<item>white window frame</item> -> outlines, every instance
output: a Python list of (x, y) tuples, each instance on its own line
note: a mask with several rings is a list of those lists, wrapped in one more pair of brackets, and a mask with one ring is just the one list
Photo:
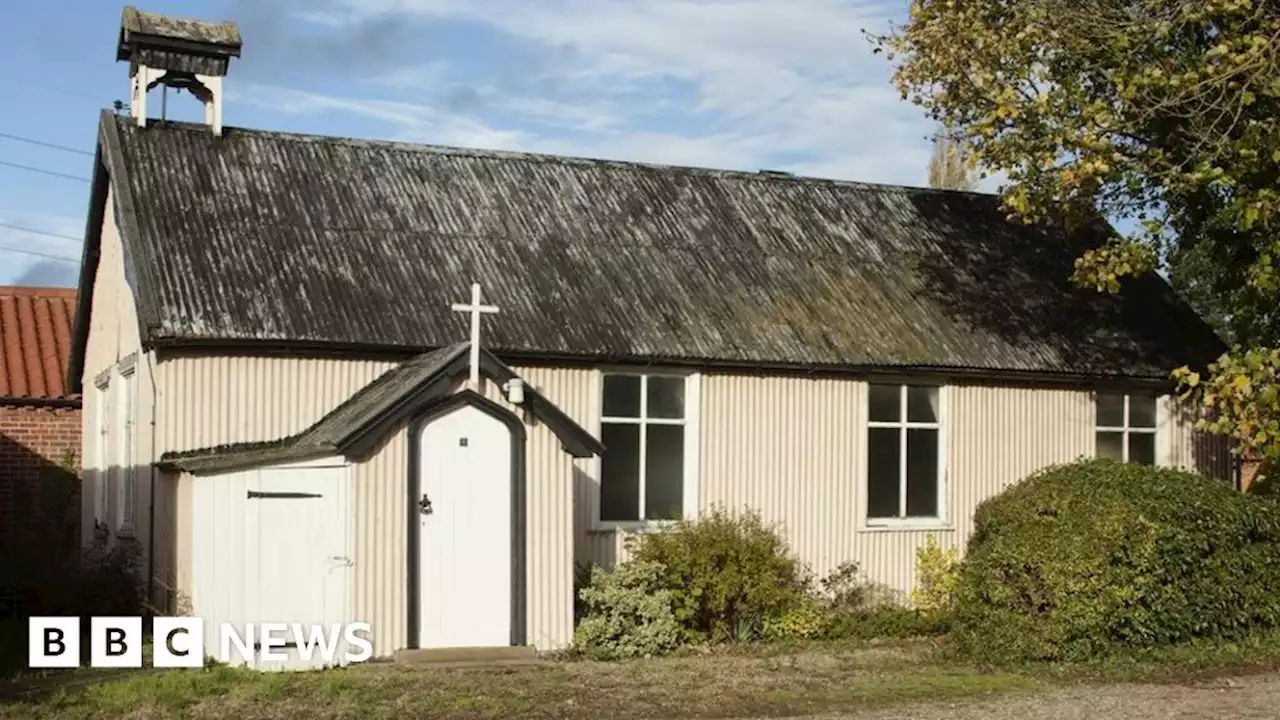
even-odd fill
[(109, 510), (111, 455), (109, 451), (112, 439), (111, 428), (111, 386), (109, 373), (95, 379), (95, 401), (93, 441), (94, 445), (94, 457), (93, 508), (95, 524), (105, 526), (109, 523)]
[(135, 365), (119, 368), (119, 398), (116, 404), (119, 433), (117, 437), (115, 458), (117, 467), (116, 500), (117, 509), (116, 518), (118, 537), (133, 537), (136, 521), (137, 490), (135, 465), (136, 445), (136, 381)]
[[(1094, 415), (1095, 425), (1093, 437), (1094, 447), (1093, 457), (1099, 458), (1097, 442), (1098, 433), (1122, 434), (1122, 462), (1129, 463), (1129, 438), (1131, 434), (1143, 434), (1152, 436), (1154, 449), (1152, 466), (1161, 466), (1161, 450), (1158, 429), (1160, 422), (1160, 396), (1152, 394), (1121, 392), (1096, 392), (1094, 399)], [(1123, 400), (1122, 426), (1106, 426), (1097, 423), (1097, 412), (1100, 396), (1120, 396)], [(1131, 398), (1135, 395), (1151, 399), (1154, 405), (1153, 426), (1149, 428), (1131, 426), (1130, 415)]]
[[(699, 513), (699, 501), (701, 374), (694, 372), (656, 368), (610, 367), (596, 369), (594, 373), (594, 407), (596, 411), (595, 434), (600, 439), (604, 424), (638, 424), (641, 429), (639, 468), (639, 514), (642, 519), (635, 521), (605, 521), (601, 519), (603, 455), (592, 459), (593, 474), (597, 482), (597, 491), (591, 504), (592, 528), (597, 531), (634, 531), (667, 527), (674, 523), (669, 520), (644, 520), (645, 480), (645, 425), (684, 426), (684, 455), (682, 505), (683, 520), (696, 519)], [(684, 378), (684, 420), (647, 418), (647, 377)], [(626, 375), (642, 377), (640, 392), (641, 409), (639, 418), (621, 418), (605, 416), (603, 410), (605, 376)]]
[[(939, 383), (906, 379), (884, 379), (866, 382), (862, 407), (862, 423), (860, 468), (861, 490), (861, 507), (858, 520), (860, 529), (866, 531), (897, 530), (949, 530), (948, 487), (947, 483), (949, 396), (948, 387)], [(870, 500), (869, 463), (871, 430), (876, 428), (898, 429), (899, 433), (899, 450), (901, 461), (899, 471), (899, 514), (905, 516), (907, 472), (907, 431), (911, 429), (928, 429), (937, 431), (937, 513), (935, 517), (869, 518)], [(907, 418), (907, 387), (937, 388), (938, 394), (938, 421), (934, 423), (910, 422)], [(871, 389), (872, 385), (898, 386), (901, 416), (899, 421), (870, 421)]]

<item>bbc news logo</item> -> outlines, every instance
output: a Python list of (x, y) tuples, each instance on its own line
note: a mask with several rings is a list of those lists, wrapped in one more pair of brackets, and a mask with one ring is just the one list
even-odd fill
[[(303, 662), (312, 663), (317, 653), (325, 665), (365, 662), (372, 657), (371, 629), (368, 623), (313, 625), (281, 623), (246, 624), (243, 631), (235, 625), (224, 623), (219, 625), (218, 660), (230, 664), (238, 662), (249, 664), (288, 662), (291, 648)], [(90, 621), (89, 643), (91, 667), (120, 668), (139, 668), (143, 666), (142, 649), (144, 638), (141, 617), (92, 617)], [(81, 619), (77, 617), (31, 617), (29, 624), (29, 668), (80, 668), (82, 654)], [(200, 668), (205, 664), (205, 621), (195, 617), (157, 617), (152, 620), (153, 653), (152, 666), (159, 668)], [(340, 663), (338, 655), (345, 640), (346, 651)]]

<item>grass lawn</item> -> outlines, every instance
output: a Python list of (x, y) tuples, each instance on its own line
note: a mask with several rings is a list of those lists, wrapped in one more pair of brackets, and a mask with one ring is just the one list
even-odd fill
[(916, 642), (874, 646), (820, 645), (730, 649), (705, 654), (622, 663), (552, 662), (539, 666), (490, 669), (421, 668), (379, 663), (323, 672), (266, 674), (223, 667), (200, 670), (148, 671), (87, 686), (44, 690), (25, 699), (0, 704), (0, 717), (9, 718), (377, 718), (441, 716), (456, 718), (550, 717), (563, 718), (781, 717), (853, 711), (894, 704), (1012, 692), (1032, 692), (1069, 683), (1129, 680), (1182, 681), (1224, 670), (1272, 669), (1258, 648), (1218, 650), (1086, 668), (985, 669), (946, 660), (934, 643)]

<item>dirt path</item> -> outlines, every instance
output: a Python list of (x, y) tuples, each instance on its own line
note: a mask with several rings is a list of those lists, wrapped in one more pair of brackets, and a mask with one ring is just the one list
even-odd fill
[(891, 709), (835, 717), (862, 720), (986, 720), (990, 718), (1016, 718), (1023, 720), (1216, 720), (1229, 718), (1233, 720), (1271, 720), (1280, 716), (1280, 675), (1257, 675), (1212, 681), (1192, 686), (1116, 684), (1074, 687), (998, 696), (987, 699), (973, 699), (903, 706)]

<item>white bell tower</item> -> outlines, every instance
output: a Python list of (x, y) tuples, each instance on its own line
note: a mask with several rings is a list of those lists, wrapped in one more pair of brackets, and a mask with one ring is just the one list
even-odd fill
[(130, 62), (130, 110), (139, 127), (145, 127), (148, 119), (147, 95), (157, 84), (187, 90), (204, 104), (205, 122), (216, 136), (222, 135), (223, 78), (227, 73), (231, 57), (240, 57), (242, 44), (239, 28), (232, 22), (207, 22), (138, 11), (132, 5), (124, 8), (116, 58)]

